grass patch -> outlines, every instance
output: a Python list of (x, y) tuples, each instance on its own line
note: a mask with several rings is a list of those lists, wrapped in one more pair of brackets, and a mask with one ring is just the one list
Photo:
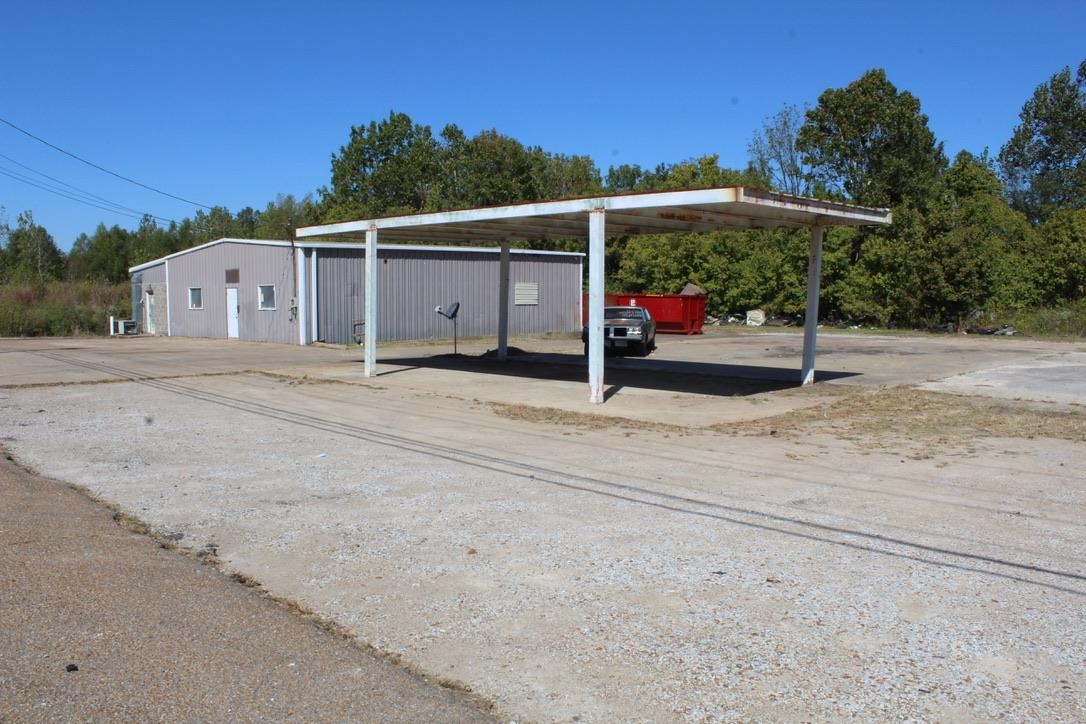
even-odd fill
[(131, 286), (129, 282), (110, 284), (91, 282), (68, 282), (56, 281), (43, 284), (22, 284), (12, 283), (0, 285), (0, 336), (68, 336), (108, 334), (108, 319), (111, 315), (127, 319), (131, 313)]
[(1086, 338), (1086, 298), (1057, 307), (1019, 311), (1003, 316), (999, 322), (1011, 325), (1027, 336), (1058, 339), (1079, 340)]
[(112, 518), (120, 527), (130, 532), (146, 536), (151, 536), (152, 532), (152, 528), (146, 523), (138, 518), (127, 513), (114, 506), (110, 505), (113, 510)]
[(497, 415), (508, 419), (553, 425), (568, 426), (586, 429), (608, 429), (617, 428), (670, 433), (690, 433), (694, 428), (670, 424), (638, 420), (627, 418), (569, 411), (551, 407), (539, 407), (522, 404), (514, 404), (490, 402), (489, 407)]

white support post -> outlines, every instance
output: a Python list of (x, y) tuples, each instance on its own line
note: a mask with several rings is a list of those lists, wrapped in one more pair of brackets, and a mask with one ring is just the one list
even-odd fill
[(364, 318), (365, 322), (364, 339), (364, 377), (376, 377), (376, 362), (377, 316), (377, 278), (378, 274), (377, 245), (377, 228), (370, 228), (366, 233), (365, 280), (365, 305)]
[(310, 278), (308, 287), (311, 291), (311, 299), (309, 328), (311, 332), (311, 338), (316, 342), (318, 338), (318, 327), (317, 329), (318, 315), (317, 264), (317, 248), (311, 250), (309, 270)]
[(825, 231), (823, 227), (816, 226), (811, 228), (811, 234), (804, 333), (803, 356), (801, 378), (801, 385), (809, 385), (814, 383), (820, 284), (823, 240)]
[(165, 262), (165, 268), (166, 324), (166, 336), (172, 336), (171, 317), (170, 290), (170, 266), (168, 258)]
[(589, 215), (589, 306), (588, 333), (588, 372), (591, 403), (599, 404), (604, 402), (604, 355), (603, 338), (604, 286), (605, 212), (603, 208), (592, 209)]
[(498, 359), (503, 360), (507, 359), (509, 315), (510, 256), (510, 245), (508, 240), (502, 240), (500, 250), (499, 292), (498, 327)]
[(305, 261), (306, 259), (305, 250), (296, 248), (295, 253), (297, 286), (295, 304), (295, 312), (299, 335), (299, 344), (305, 346), (308, 342), (308, 297), (306, 267)]

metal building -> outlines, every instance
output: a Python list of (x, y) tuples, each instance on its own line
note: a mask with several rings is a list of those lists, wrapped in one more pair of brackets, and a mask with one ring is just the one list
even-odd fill
[[(312, 342), (350, 343), (365, 317), (365, 244), (221, 239), (130, 268), (133, 288), (133, 315), (141, 332), (150, 334), (304, 344)], [(435, 306), (461, 303), (457, 322), (461, 336), (490, 336), (498, 332), (500, 311), (495, 302), (500, 281), (500, 249), (382, 244), (379, 248), (376, 288), (380, 309), (375, 340), (433, 339), (453, 336), (450, 321), (435, 313)], [(507, 308), (509, 330), (516, 335), (580, 331), (583, 253), (510, 250), (510, 284), (514, 291)]]

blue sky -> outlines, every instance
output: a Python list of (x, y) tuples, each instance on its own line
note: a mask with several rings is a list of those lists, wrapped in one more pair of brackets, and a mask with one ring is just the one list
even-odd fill
[[(0, 117), (72, 153), (142, 183), (201, 204), (262, 208), (278, 194), (306, 195), (330, 182), (330, 158), (348, 139), (349, 129), (400, 111), (435, 130), (453, 122), (470, 135), (491, 128), (554, 153), (590, 155), (604, 174), (610, 165), (672, 163), (715, 152), (727, 167), (745, 167), (749, 142), (765, 120), (787, 104), (814, 104), (825, 89), (845, 86), (870, 68), (884, 68), (891, 83), (916, 95), (950, 158), (960, 150), (997, 152), (1010, 136), (1022, 105), (1053, 73), (1086, 59), (1086, 4), (1082, 0), (891, 2), (628, 2), (460, 3), (403, 0), (397, 3), (263, 2), (40, 2), (6, 4), (0, 58)], [(118, 204), (166, 219), (190, 218), (197, 208), (100, 173), (0, 123), (0, 201), (10, 225), (28, 209), (66, 251), (81, 232), (92, 233), (99, 222), (134, 229), (139, 219), (76, 203), (14, 179), (8, 173), (55, 186), (44, 174)]]

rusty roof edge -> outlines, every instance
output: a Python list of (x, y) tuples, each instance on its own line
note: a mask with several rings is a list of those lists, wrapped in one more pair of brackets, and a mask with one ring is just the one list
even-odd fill
[(296, 230), (296, 237), (333, 236), (374, 230), (506, 221), (524, 218), (587, 213), (593, 210), (642, 210), (664, 206), (725, 205), (736, 203), (789, 212), (806, 217), (808, 226), (886, 224), (893, 220), (889, 209), (875, 209), (842, 203), (738, 186), (705, 189), (638, 193), (530, 203), (385, 217), (303, 227)]

